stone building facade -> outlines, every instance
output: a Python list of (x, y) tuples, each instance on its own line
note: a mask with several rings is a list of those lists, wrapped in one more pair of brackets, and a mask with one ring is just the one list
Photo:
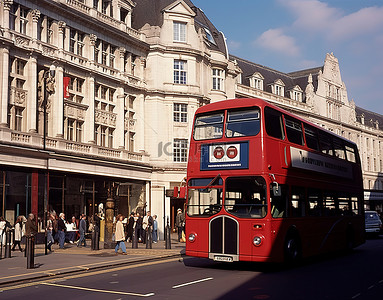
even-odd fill
[(0, 128), (0, 214), (12, 221), (18, 215), (33, 212), (43, 220), (47, 211), (53, 210), (71, 215), (105, 213), (106, 205), (112, 205), (115, 212), (126, 214), (134, 210), (142, 212), (149, 209), (158, 216), (161, 233), (167, 216), (173, 217), (176, 209), (183, 206), (184, 201), (166, 196), (166, 191), (183, 184), (186, 173), (187, 154), (194, 112), (200, 105), (225, 99), (248, 97), (259, 97), (301, 116), (358, 144), (363, 166), (366, 204), (375, 209), (382, 209), (383, 168), (382, 147), (383, 117), (358, 107), (348, 99), (346, 86), (342, 80), (337, 58), (332, 54), (327, 54), (321, 67), (289, 73), (284, 73), (229, 55), (224, 34), (215, 28), (203, 11), (188, 0), (2, 0), (0, 6), (0, 91), (1, 95)]

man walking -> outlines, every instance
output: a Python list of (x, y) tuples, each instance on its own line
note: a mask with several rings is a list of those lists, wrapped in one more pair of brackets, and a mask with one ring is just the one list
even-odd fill
[(77, 247), (81, 247), (83, 242), (84, 246), (85, 248), (86, 246), (86, 241), (85, 237), (86, 227), (86, 216), (87, 215), (83, 214), (80, 221), (79, 228), (80, 237), (78, 243), (77, 242)]
[(58, 223), (58, 237), (59, 245), (60, 249), (64, 249), (65, 237), (65, 232), (66, 228), (65, 221), (65, 215), (64, 213), (60, 213)]

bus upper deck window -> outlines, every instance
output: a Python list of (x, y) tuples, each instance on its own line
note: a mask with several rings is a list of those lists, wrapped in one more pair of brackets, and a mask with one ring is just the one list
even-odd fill
[(285, 136), (283, 126), (282, 113), (269, 107), (265, 107), (265, 125), (266, 131), (269, 136), (283, 140)]
[(318, 135), (316, 128), (310, 126), (306, 124), (305, 123), (304, 128), (307, 146), (312, 149), (317, 150), (319, 150)]
[(230, 137), (253, 136), (258, 134), (260, 131), (260, 115), (259, 110), (257, 107), (256, 109), (252, 109), (237, 111), (229, 111), (228, 113), (226, 129), (226, 137)]
[(219, 113), (215, 114), (207, 115), (197, 116), (194, 127), (194, 139), (196, 140), (217, 139), (222, 137), (223, 133), (223, 127), (224, 113)]
[(303, 135), (301, 122), (297, 120), (295, 120), (291, 118), (285, 117), (286, 133), (288, 140), (293, 143), (300, 145), (304, 145)]

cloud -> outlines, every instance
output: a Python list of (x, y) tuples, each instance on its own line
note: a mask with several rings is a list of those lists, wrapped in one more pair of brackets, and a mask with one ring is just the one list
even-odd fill
[(341, 16), (341, 11), (338, 9), (330, 7), (327, 3), (315, 0), (280, 0), (279, 2), (288, 8), (291, 12), (297, 16), (297, 18), (294, 23), (292, 27), (300, 28), (309, 31), (321, 31), (332, 26), (330, 25)]
[(300, 50), (296, 43), (295, 39), (292, 37), (284, 34), (282, 29), (269, 29), (262, 34), (254, 43), (254, 45), (258, 46), (280, 53), (290, 56), (296, 56), (300, 54)]
[(290, 28), (292, 30), (297, 30), (306, 32), (310, 34), (315, 33), (320, 33), (325, 38), (331, 41), (337, 40), (338, 41), (350, 40), (362, 36), (373, 34), (382, 30), (383, 26), (383, 7), (367, 7), (350, 14), (346, 14), (342, 9), (338, 8), (332, 7), (327, 3), (317, 0), (279, 0), (279, 3), (287, 7), (296, 18)]
[(383, 7), (367, 7), (360, 10), (354, 13), (345, 16), (333, 22), (334, 27), (331, 33), (331, 37), (335, 39), (346, 39), (353, 38), (366, 35), (374, 34), (379, 31), (382, 32), (383, 24)]

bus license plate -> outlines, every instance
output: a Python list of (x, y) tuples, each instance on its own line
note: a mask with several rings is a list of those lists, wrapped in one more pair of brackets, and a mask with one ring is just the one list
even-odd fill
[(233, 258), (229, 256), (214, 256), (214, 261), (229, 262), (233, 262)]

